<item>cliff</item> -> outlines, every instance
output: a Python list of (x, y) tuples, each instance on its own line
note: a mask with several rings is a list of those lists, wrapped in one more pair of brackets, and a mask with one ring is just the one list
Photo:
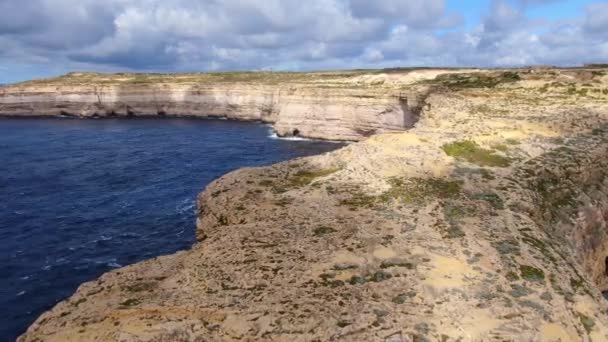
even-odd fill
[(19, 341), (111, 340), (138, 341), (194, 340), (361, 341), (604, 341), (608, 339), (607, 303), (600, 292), (608, 290), (608, 198), (608, 69), (557, 70), (549, 69), (458, 73), (417, 81), (428, 90), (418, 123), (407, 132), (381, 134), (324, 155), (295, 160), (263, 168), (246, 168), (231, 173), (210, 184), (199, 197), (197, 225), (198, 243), (189, 250), (119, 269), (81, 286), (74, 295), (40, 317)]
[(62, 116), (84, 118), (93, 117), (177, 116), (228, 118), (238, 120), (257, 120), (272, 124), (280, 136), (298, 135), (313, 138), (333, 140), (360, 140), (373, 134), (409, 129), (416, 123), (426, 89), (410, 87), (416, 80), (433, 77), (438, 74), (451, 71), (425, 71), (401, 72), (391, 75), (378, 72), (274, 73), (270, 72), (166, 75), (146, 74), (113, 74), (73, 73), (58, 78), (25, 82), (0, 89), (0, 116)]

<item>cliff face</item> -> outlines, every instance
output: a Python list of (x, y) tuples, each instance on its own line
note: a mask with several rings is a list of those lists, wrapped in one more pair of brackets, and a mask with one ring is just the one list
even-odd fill
[(203, 74), (178, 76), (71, 74), (54, 79), (20, 84), (0, 89), (0, 116), (60, 116), (85, 117), (173, 116), (216, 117), (240, 120), (257, 120), (273, 124), (280, 136), (298, 135), (306, 137), (333, 140), (359, 140), (376, 133), (405, 130), (411, 128), (417, 120), (419, 111), (418, 100), (423, 95), (421, 90), (405, 93), (399, 87), (407, 82), (398, 82), (392, 86), (369, 89), (369, 82), (358, 80), (359, 74), (331, 74), (305, 79), (297, 75), (268, 74), (260, 73), (247, 78), (238, 73), (235, 79), (226, 79)]
[(520, 341), (608, 341), (608, 306), (600, 291), (608, 290), (606, 266), (608, 239), (607, 223), (608, 70), (545, 70), (533, 72), (518, 71), (447, 75), (423, 83), (431, 88), (417, 124), (409, 132), (381, 134), (331, 153), (265, 167), (240, 169), (213, 182), (199, 197), (197, 228), (198, 243), (190, 250), (137, 264), (105, 274), (100, 279), (82, 285), (73, 296), (41, 316), (19, 340), (23, 341), (106, 340), (158, 341), (173, 340), (400, 341), (418, 340), (459, 341), (515, 340)]

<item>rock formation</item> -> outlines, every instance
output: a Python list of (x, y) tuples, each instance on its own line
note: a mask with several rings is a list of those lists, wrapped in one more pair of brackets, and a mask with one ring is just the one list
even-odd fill
[[(394, 82), (385, 84), (383, 74), (370, 79), (360, 72), (302, 73), (242, 73), (165, 75), (135, 74), (117, 74), (111, 75), (84, 73), (73, 73), (53, 79), (25, 82), (0, 89), (0, 116), (63, 116), (84, 118), (88, 117), (181, 116), (225, 118), (239, 120), (257, 120), (273, 124), (280, 136), (297, 135), (313, 138), (336, 140), (359, 140), (376, 133), (405, 130), (412, 127), (418, 119), (420, 98), (425, 95), (420, 91), (404, 91), (403, 86), (411, 84), (412, 75), (395, 77)], [(429, 77), (446, 71), (418, 71), (416, 77)]]
[[(411, 89), (427, 89), (419, 120), (409, 132), (379, 134), (334, 152), (266, 167), (239, 169), (211, 183), (198, 199), (197, 242), (190, 250), (117, 269), (81, 286), (74, 295), (40, 317), (19, 341), (113, 340), (128, 341), (212, 341), (235, 340), (312, 341), (608, 341), (607, 303), (600, 292), (608, 290), (608, 198), (608, 69), (542, 70), (470, 71), (411, 81)], [(313, 91), (295, 90), (289, 102), (305, 98), (314, 100)], [(364, 109), (376, 106), (372, 100), (365, 98)], [(387, 84), (392, 75), (381, 75)], [(372, 85), (369, 94), (380, 94)]]

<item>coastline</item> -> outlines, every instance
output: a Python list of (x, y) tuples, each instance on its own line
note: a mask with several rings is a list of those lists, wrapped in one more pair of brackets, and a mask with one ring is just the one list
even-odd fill
[(142, 340), (167, 339), (386, 340), (424, 338), (442, 340), (505, 338), (528, 340), (558, 338), (568, 340), (583, 336), (595, 342), (608, 339), (608, 319), (603, 315), (608, 306), (600, 292), (608, 290), (604, 261), (608, 254), (608, 233), (604, 230), (608, 209), (606, 182), (608, 146), (608, 72), (550, 69), (541, 71), (458, 75), (434, 85), (433, 92), (427, 93), (417, 123), (406, 132), (384, 132), (324, 155), (298, 159), (266, 167), (239, 169), (211, 183), (198, 197), (197, 242), (190, 250), (121, 268), (81, 286), (73, 296), (40, 317), (19, 340), (111, 339), (134, 338)]

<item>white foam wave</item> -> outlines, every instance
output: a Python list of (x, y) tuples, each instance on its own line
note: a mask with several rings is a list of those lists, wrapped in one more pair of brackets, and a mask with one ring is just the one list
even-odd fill
[(189, 198), (186, 198), (181, 201), (176, 207), (177, 212), (180, 214), (188, 213), (192, 213), (194, 212), (196, 207), (196, 203), (193, 199)]
[(294, 136), (286, 137), (280, 137), (274, 132), (270, 132), (269, 137), (269, 138), (273, 139), (289, 141), (314, 141), (313, 139), (298, 137), (292, 137)]

